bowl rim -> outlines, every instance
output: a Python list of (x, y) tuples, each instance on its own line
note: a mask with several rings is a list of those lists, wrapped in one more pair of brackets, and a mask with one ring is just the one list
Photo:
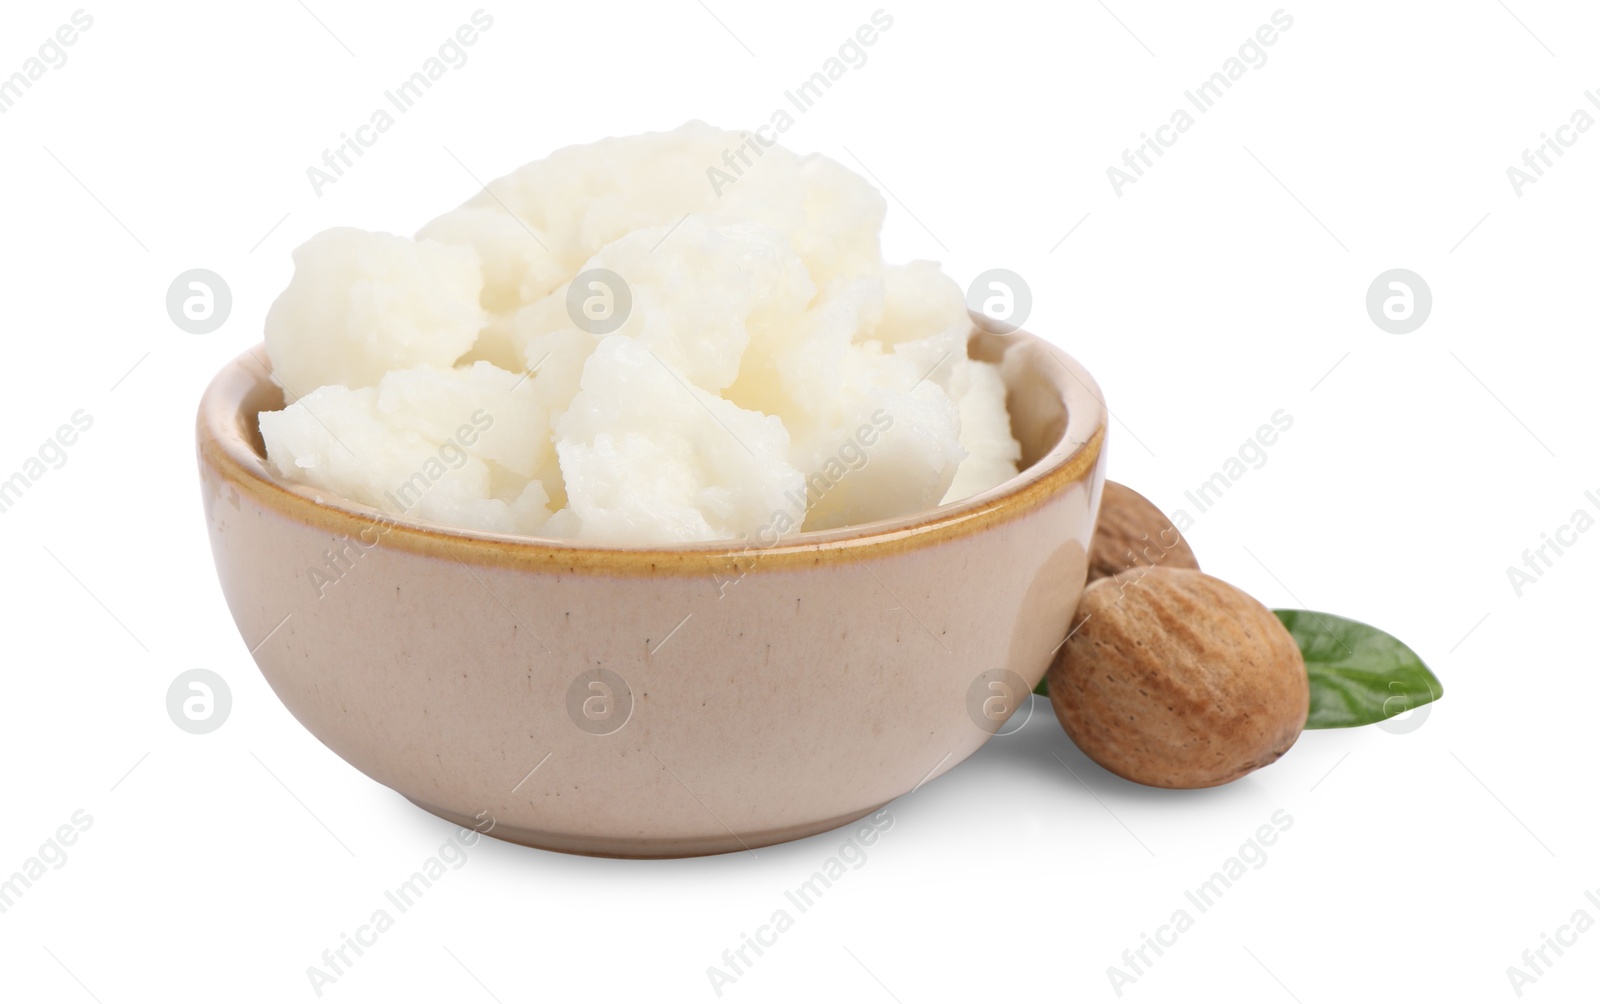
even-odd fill
[(201, 398), (196, 419), (197, 459), (206, 482), (209, 474), (278, 515), (344, 537), (472, 564), (610, 574), (735, 574), (849, 561), (912, 550), (981, 531), (1027, 513), (1086, 476), (1096, 466), (1104, 449), (1108, 411), (1098, 385), (1081, 365), (1049, 341), (1018, 328), (998, 334), (976, 323), (968, 344), (982, 343), (1004, 363), (1017, 353), (1017, 366), (1052, 359), (1059, 365), (1043, 367), (1045, 379), (1059, 397), (1067, 417), (1059, 440), (1016, 476), (976, 495), (915, 513), (828, 530), (802, 531), (772, 545), (732, 540), (636, 547), (596, 546), (579, 541), (457, 528), (394, 514), (278, 477), (244, 434), (246, 401), (274, 388), (261, 342), (234, 358), (216, 374)]

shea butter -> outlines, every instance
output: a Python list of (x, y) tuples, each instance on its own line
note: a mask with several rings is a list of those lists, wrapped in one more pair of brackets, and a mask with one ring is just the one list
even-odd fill
[(1016, 475), (1018, 456), (997, 368), (966, 356), (971, 326), (961, 289), (933, 263), (886, 264), (879, 247), (885, 200), (867, 181), (828, 158), (768, 146), (733, 185), (713, 186), (707, 171), (746, 138), (693, 122), (678, 129), (570, 147), (515, 171), (408, 237), (349, 229), (322, 232), (295, 251), (293, 277), (266, 317), (266, 350), (287, 406), (259, 417), (269, 462), (280, 476), (358, 503), (452, 527), (628, 547), (777, 536), (906, 515), (986, 490)]

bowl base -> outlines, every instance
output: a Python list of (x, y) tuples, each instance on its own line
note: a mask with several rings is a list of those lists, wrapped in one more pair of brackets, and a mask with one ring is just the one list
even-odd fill
[[(888, 802), (829, 819), (751, 833), (684, 837), (617, 837), (571, 834), (520, 827), (498, 823), (485, 833), (504, 841), (545, 850), (599, 857), (645, 859), (692, 857), (744, 851), (808, 837), (844, 826), (877, 812)], [(481, 822), (473, 817), (436, 807), (406, 796), (417, 807), (466, 829), (475, 829)]]

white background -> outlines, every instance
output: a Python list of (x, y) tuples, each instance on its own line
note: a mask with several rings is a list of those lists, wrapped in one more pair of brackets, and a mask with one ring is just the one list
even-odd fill
[[(1179, 793), (1134, 787), (1084, 760), (1039, 701), (1030, 724), (890, 808), (895, 826), (723, 996), (731, 1000), (1117, 1000), (1107, 973), (1279, 809), (1294, 818), (1269, 855), (1122, 995), (1130, 1001), (1516, 1000), (1506, 969), (1581, 908), (1600, 881), (1594, 801), (1596, 670), (1593, 639), (1600, 533), (1588, 533), (1518, 598), (1505, 572), (1600, 490), (1594, 445), (1596, 130), (1518, 197), (1505, 170), (1586, 102), (1600, 17), (1586, 5), (1539, 0), (1291, 5), (1294, 27), (1142, 179), (1117, 196), (1105, 172), (1271, 17), (1275, 4), (986, 3), (886, 5), (895, 25), (783, 140), (869, 171), (892, 193), (884, 243), (890, 260), (935, 257), (962, 283), (990, 267), (1016, 270), (1034, 292), (1028, 327), (1056, 341), (1095, 373), (1113, 409), (1111, 473), (1172, 512), (1278, 408), (1295, 426), (1188, 534), (1205, 567), (1274, 605), (1329, 610), (1386, 627), (1418, 649), (1448, 688), (1418, 729), (1308, 733), (1280, 763), (1220, 790)], [(193, 408), (212, 373), (252, 343), (299, 241), (336, 223), (409, 233), (484, 181), (563, 145), (702, 119), (730, 127), (758, 125), (874, 11), (876, 3), (761, 4), (722, 0), (489, 6), (495, 26), (345, 177), (317, 198), (304, 172), (470, 17), (476, 5), (272, 1), (253, 4), (106, 4), (69, 54), (0, 118), (3, 339), (0, 477), (16, 469), (78, 408), (95, 425), (0, 522), (5, 575), (0, 873), (10, 873), (79, 808), (94, 819), (67, 857), (0, 917), (0, 995), (9, 1000), (312, 1001), (306, 972), (442, 842), (451, 829), (339, 761), (286, 714), (256, 671), (215, 586), (192, 453)], [(716, 1000), (706, 974), (838, 848), (841, 833), (698, 861), (581, 859), (485, 840), (323, 996), (344, 1001)], [(171, 279), (195, 266), (216, 270), (233, 288), (233, 317), (209, 336), (179, 332), (163, 307)], [(1395, 266), (1416, 270), (1433, 289), (1433, 315), (1414, 334), (1386, 335), (1365, 314), (1367, 285)], [(210, 736), (175, 729), (163, 704), (174, 675), (211, 668), (232, 685), (233, 716)], [(16, 70), (76, 7), (35, 2), (0, 13), (0, 76)], [(1600, 933), (1588, 932), (1523, 996), (1575, 1001), (1600, 982)]]

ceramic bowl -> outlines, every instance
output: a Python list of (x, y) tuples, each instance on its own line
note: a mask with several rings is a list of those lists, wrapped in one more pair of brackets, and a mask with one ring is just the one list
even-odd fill
[(1035, 336), (974, 331), (969, 354), (1001, 364), (1025, 470), (982, 495), (903, 518), (793, 536), (772, 547), (716, 544), (629, 550), (459, 530), (397, 517), (279, 479), (267, 465), (256, 416), (284, 405), (257, 348), (227, 365), (207, 390), (197, 416), (198, 457), (209, 533), (222, 590), (245, 643), (276, 695), (310, 732), (354, 767), (438, 816), (521, 844), (587, 854), (657, 858), (736, 851), (819, 833), (862, 817), (956, 766), (989, 738), (1043, 676), (1085, 585), (1088, 550), (1103, 480), (1106, 413), (1098, 388), (1079, 365)]

